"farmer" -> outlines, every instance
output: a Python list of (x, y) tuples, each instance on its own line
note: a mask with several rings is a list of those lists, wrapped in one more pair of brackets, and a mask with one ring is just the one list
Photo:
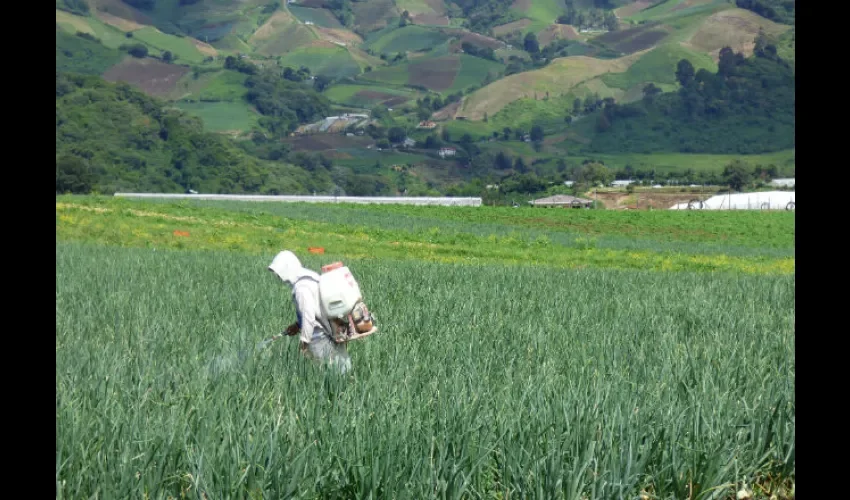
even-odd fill
[(351, 369), (351, 361), (345, 343), (335, 343), (330, 334), (330, 324), (322, 315), (319, 299), (319, 275), (303, 267), (293, 252), (287, 250), (279, 253), (267, 268), (272, 271), (284, 282), (292, 286), (292, 295), (298, 321), (286, 328), (284, 335), (293, 336), (300, 333), (300, 350), (306, 357), (337, 367), (342, 374)]

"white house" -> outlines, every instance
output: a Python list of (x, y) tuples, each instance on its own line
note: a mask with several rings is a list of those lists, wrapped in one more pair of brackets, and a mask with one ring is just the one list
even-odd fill
[(574, 181), (564, 181), (563, 185), (570, 187), (568, 186), (572, 186), (574, 183)]
[(408, 137), (407, 136), (403, 142), (403, 146), (406, 147), (413, 147), (416, 143), (416, 141), (415, 140)]
[(613, 187), (621, 187), (626, 186), (635, 182), (636, 181), (630, 180), (614, 180), (610, 185)]
[(439, 156), (444, 157), (449, 156), (453, 156), (457, 153), (455, 148), (447, 147), (442, 147), (444, 148), (440, 148), (439, 153), (438, 151)]

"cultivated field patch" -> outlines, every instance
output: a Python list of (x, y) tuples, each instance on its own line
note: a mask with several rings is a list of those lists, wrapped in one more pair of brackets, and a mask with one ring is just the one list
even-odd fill
[(752, 54), (754, 47), (754, 42), (759, 30), (763, 30), (767, 35), (779, 36), (791, 27), (773, 22), (747, 10), (737, 8), (722, 11), (714, 14), (705, 19), (693, 35), (685, 43), (692, 48), (700, 52), (712, 54), (716, 61), (721, 48), (728, 45), (734, 52), (741, 52), (748, 56)]
[(533, 22), (529, 19), (522, 19), (517, 21), (516, 21), (494, 27), (493, 30), (494, 35), (498, 36), (505, 35), (509, 34), (515, 31), (522, 31)]
[(128, 56), (120, 63), (107, 70), (103, 75), (104, 80), (114, 82), (121, 81), (129, 84), (152, 96), (163, 97), (168, 95), (174, 91), (179, 80), (191, 70), (187, 67), (165, 63), (151, 58), (140, 59)]
[(622, 7), (620, 7), (614, 10), (615, 15), (619, 18), (624, 18), (628, 17), (649, 7), (653, 5), (654, 2), (651, 0), (637, 0), (639, 1), (632, 2)]
[(557, 40), (577, 40), (582, 38), (573, 26), (560, 24), (551, 24), (537, 35), (540, 46), (544, 47)]
[(392, 0), (371, 0), (362, 2), (352, 2), (352, 10), (354, 13), (357, 26), (364, 32), (369, 32), (387, 26), (389, 20), (399, 17), (401, 13)]
[(445, 56), (437, 58), (430, 58), (425, 60), (413, 62), (409, 65), (409, 75), (408, 84), (421, 85), (433, 90), (442, 91), (451, 88), (461, 66), (460, 58), (456, 56)]
[(672, 30), (668, 27), (660, 24), (650, 23), (645, 25), (625, 30), (620, 30), (606, 33), (594, 38), (594, 43), (602, 44), (624, 54), (629, 54), (648, 49), (656, 45), (669, 35)]
[(544, 98), (547, 92), (552, 96), (561, 95), (569, 92), (580, 84), (607, 73), (617, 73), (626, 71), (645, 52), (638, 52), (618, 59), (599, 59), (583, 56), (578, 56), (555, 59), (547, 67), (537, 70), (510, 75), (476, 91), (467, 97), (464, 103), (462, 114), (473, 120), (481, 120), (485, 113), (493, 116), (510, 102), (524, 98)]

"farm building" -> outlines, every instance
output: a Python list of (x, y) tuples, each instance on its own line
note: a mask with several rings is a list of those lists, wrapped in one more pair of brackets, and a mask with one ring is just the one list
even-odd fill
[(427, 121), (422, 121), (418, 124), (417, 128), (428, 129), (432, 129), (436, 127), (437, 126), (435, 122), (425, 120)]
[(554, 195), (549, 197), (533, 200), (529, 202), (532, 206), (549, 208), (554, 207), (590, 208), (594, 201), (567, 195)]
[(743, 209), (760, 210), (795, 210), (795, 192), (777, 191), (768, 192), (759, 192), (717, 195), (703, 201), (695, 200), (689, 202), (676, 204), (670, 209), (697, 209), (720, 210), (739, 210)]
[(438, 151), (439, 156), (443, 157), (450, 156), (454, 156), (456, 153), (456, 148), (444, 147), (439, 149), (439, 153)]
[(624, 187), (629, 185), (635, 182), (636, 181), (630, 180), (615, 180), (609, 184), (613, 187)]
[(564, 185), (569, 187), (570, 186), (574, 185), (575, 181), (564, 181)]
[(406, 147), (406, 148), (415, 146), (416, 142), (415, 140), (408, 137), (407, 136), (403, 142), (403, 146)]
[(770, 183), (771, 186), (782, 187), (791, 187), (791, 188), (795, 187), (795, 178), (779, 178), (777, 179), (773, 179)]

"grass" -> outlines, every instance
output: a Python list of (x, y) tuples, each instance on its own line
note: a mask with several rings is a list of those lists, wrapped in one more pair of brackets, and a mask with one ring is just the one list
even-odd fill
[(368, 33), (378, 29), (381, 29), (391, 24), (390, 21), (398, 17), (402, 14), (397, 8), (392, 0), (371, 0), (367, 2), (352, 2), (352, 10), (354, 14), (356, 26), (364, 33)]
[(677, 84), (675, 73), (678, 62), (683, 59), (689, 60), (697, 71), (704, 68), (714, 73), (717, 71), (717, 65), (709, 55), (690, 50), (677, 43), (667, 43), (653, 49), (641, 57), (623, 73), (612, 73), (601, 76), (602, 81), (610, 86), (626, 90), (636, 85), (643, 85), (649, 83), (675, 85)]
[(666, 22), (679, 17), (683, 17), (691, 15), (697, 12), (701, 12), (723, 6), (728, 6), (728, 3), (723, 0), (701, 0), (693, 3), (692, 7), (681, 8), (680, 5), (688, 2), (688, 0), (668, 0), (660, 3), (625, 18), (632, 22), (650, 21), (662, 21)]
[(650, 170), (654, 169), (658, 172), (682, 172), (687, 169), (691, 169), (696, 172), (721, 172), (723, 168), (736, 159), (741, 160), (750, 165), (761, 165), (765, 166), (773, 164), (782, 169), (793, 169), (795, 165), (795, 150), (787, 150), (771, 153), (752, 155), (695, 154), (675, 153), (631, 154), (600, 154), (586, 157), (582, 155), (572, 157), (577, 161), (587, 159), (597, 159), (604, 162), (610, 168), (624, 168), (627, 164), (636, 169)]
[[(363, 256), (442, 261), (513, 264), (525, 262), (557, 268), (590, 267), (750, 272), (755, 273), (788, 273), (794, 270), (793, 247), (794, 213), (748, 215), (662, 211), (652, 216), (616, 211), (593, 211), (526, 209), (514, 212), (508, 209), (430, 211), (449, 221), (463, 221), (460, 225), (445, 226), (432, 220), (422, 223), (405, 222), (404, 227), (396, 227), (390, 220), (374, 225), (327, 218), (328, 206), (320, 206), (311, 219), (295, 221), (288, 215), (289, 205), (278, 205), (282, 211), (273, 212), (275, 205), (248, 205), (248, 209), (233, 210), (245, 204), (204, 206), (200, 212), (194, 204), (181, 206), (171, 203), (97, 199), (84, 206), (62, 202), (56, 208), (71, 215), (74, 224), (60, 225), (57, 234), (65, 238), (108, 242), (111, 238), (128, 246), (176, 243), (198, 249), (221, 249), (223, 233), (217, 227), (238, 226), (243, 251), (260, 252), (274, 235), (282, 231), (293, 244), (325, 247), (327, 251), (347, 258)], [(161, 222), (171, 218), (198, 235), (191, 242), (175, 243)], [(140, 232), (118, 231), (120, 222), (131, 223)], [(718, 241), (722, 243), (723, 253), (702, 251)], [(402, 207), (402, 215), (417, 214), (409, 207)], [(392, 163), (407, 163), (404, 158), (391, 158)], [(388, 219), (401, 218), (397, 213)]]
[(441, 7), (438, 13), (426, 0), (394, 0), (398, 10), (402, 12), (406, 10), (413, 16), (418, 14), (441, 13), (445, 10)]
[(408, 63), (390, 66), (374, 70), (368, 73), (364, 73), (357, 78), (360, 80), (369, 81), (382, 83), (401, 86), (407, 84), (410, 76), (409, 74)]
[(259, 115), (251, 109), (247, 103), (241, 101), (223, 102), (176, 102), (175, 106), (201, 118), (204, 123), (205, 129), (214, 132), (235, 131), (247, 131), (257, 125)]
[(607, 73), (623, 73), (644, 53), (636, 53), (619, 59), (604, 60), (582, 56), (555, 59), (546, 67), (536, 70), (510, 75), (486, 86), (470, 94), (464, 103), (461, 114), (472, 120), (482, 120), (484, 113), (493, 116), (511, 102), (524, 98), (532, 98), (536, 93), (540, 99), (548, 92), (552, 96), (568, 94), (576, 87)]
[[(190, 97), (194, 99), (212, 101), (234, 101), (241, 100), (247, 91), (244, 85), (247, 75), (234, 71), (224, 70), (219, 72), (202, 74), (198, 77), (198, 80), (203, 80), (199, 89), (191, 93)], [(185, 77), (192, 80), (192, 75)]]
[(303, 22), (311, 22), (318, 26), (336, 29), (342, 29), (343, 25), (338, 20), (331, 12), (326, 9), (322, 9), (302, 7), (294, 5), (290, 5), (286, 8), (297, 18)]
[(766, 19), (750, 11), (736, 8), (718, 12), (705, 19), (695, 27), (692, 35), (686, 42), (698, 50), (706, 52), (717, 51), (727, 45), (737, 52), (742, 50), (746, 54), (752, 54), (752, 44), (760, 30), (771, 36), (778, 36), (789, 30), (790, 26), (779, 24)]
[(100, 40), (104, 46), (115, 49), (124, 44), (133, 42), (133, 40), (126, 38), (123, 32), (95, 18), (77, 16), (66, 12), (57, 10), (57, 23), (71, 34), (75, 34), (78, 31), (91, 34)]
[(325, 75), (333, 78), (358, 75), (360, 71), (360, 66), (351, 56), (347, 49), (328, 42), (320, 42), (320, 44), (299, 47), (285, 54), (281, 59), (281, 65), (296, 68), (303, 66), (308, 67), (313, 75)]
[[(555, 245), (525, 245), (520, 237), (486, 245), (475, 239), (452, 244), (441, 227), (394, 243), (386, 238), (412, 234), (373, 226), (378, 221), (410, 222), (405, 216), (510, 224), (540, 210), (444, 210), (440, 207), (349, 207), (247, 204), (225, 208), (57, 197), (56, 226), (56, 490), (60, 498), (198, 497), (495, 498), (518, 495), (539, 498), (633, 498), (644, 492), (659, 498), (696, 498), (713, 490), (723, 498), (732, 497), (745, 482), (759, 496), (785, 498), (795, 479), (795, 276), (735, 272), (732, 258), (701, 256), (727, 272), (674, 272), (673, 256), (667, 267), (562, 269), (550, 267), (528, 256), (550, 253)], [(284, 339), (252, 355), (255, 344), (283, 329), (296, 316), (286, 289), (265, 270), (275, 252), (291, 247), (311, 269), (341, 258), (352, 270), (381, 329), (372, 338), (350, 345), (355, 374), (343, 380), (300, 359), (293, 341)], [(589, 228), (630, 221), (661, 238), (679, 223), (695, 229), (719, 220), (743, 234), (742, 225), (781, 240), (790, 214), (642, 213), (617, 220), (622, 212), (543, 211), (540, 217), (590, 217)], [(469, 259), (485, 249), (506, 258), (486, 262)], [(306, 245), (326, 246), (325, 256), (307, 254)], [(368, 232), (351, 223), (372, 215)], [(595, 254), (598, 248), (573, 249), (577, 256)], [(322, 223), (325, 217), (343, 218), (340, 223)]]
[(449, 37), (440, 31), (414, 25), (409, 25), (402, 28), (388, 30), (377, 39), (367, 37), (365, 47), (377, 53), (395, 54), (399, 52), (416, 51), (421, 51), (429, 49), (446, 41)]
[(526, 26), (522, 30), (523, 35), (529, 32), (537, 33), (544, 29), (551, 24), (554, 23), (558, 16), (564, 13), (564, 3), (557, 0), (528, 0), (530, 4), (528, 10), (517, 9), (517, 12), (531, 19), (532, 23)]
[[(318, 39), (317, 35), (308, 27), (298, 22), (288, 11), (277, 11), (259, 28), (253, 34), (247, 41), (261, 55), (275, 56), (289, 52), (299, 47), (307, 45)], [(246, 52), (252, 52), (251, 48)]]
[(56, 30), (56, 70), (60, 71), (87, 74), (101, 74), (122, 60), (126, 53), (117, 50), (108, 48), (96, 42), (68, 33), (63, 30)]
[(451, 87), (447, 92), (451, 93), (468, 88), (468, 87), (480, 85), (490, 73), (493, 79), (498, 78), (504, 70), (505, 66), (496, 62), (464, 54), (460, 56), (460, 69), (457, 74)]
[(177, 57), (177, 62), (186, 63), (201, 63), (206, 56), (199, 51), (194, 44), (187, 39), (174, 36), (163, 33), (152, 27), (146, 27), (133, 32), (133, 39), (140, 41), (151, 47), (156, 49), (161, 52), (169, 51)]
[[(395, 96), (408, 99), (415, 99), (418, 94), (414, 91), (410, 90), (404, 90), (378, 86), (368, 85), (359, 85), (342, 84), (332, 86), (323, 92), (330, 100), (336, 103), (352, 106), (370, 108), (379, 103), (391, 99)], [(363, 95), (364, 92), (378, 94)]]

